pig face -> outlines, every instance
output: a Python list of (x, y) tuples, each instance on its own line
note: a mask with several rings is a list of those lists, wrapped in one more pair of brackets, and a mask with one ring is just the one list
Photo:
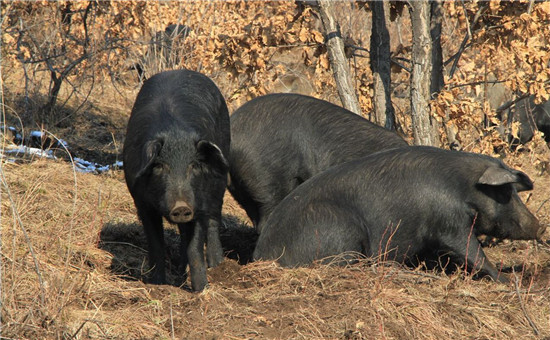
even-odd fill
[(521, 200), (516, 192), (530, 190), (533, 188), (533, 184), (527, 175), (520, 171), (515, 170), (503, 167), (492, 166), (487, 168), (477, 182), (475, 199), (470, 203), (477, 214), (475, 228), (478, 233), (500, 238), (517, 239), (531, 239), (540, 238), (546, 229), (541, 226), (536, 217), (532, 214)]
[(209, 192), (208, 187), (219, 182), (224, 186), (223, 181), (227, 173), (228, 163), (219, 147), (210, 141), (202, 140), (195, 142), (191, 141), (186, 143), (180, 141), (168, 142), (173, 139), (160, 137), (152, 140), (144, 144), (141, 165), (136, 177), (146, 182), (145, 197), (150, 206), (154, 207), (170, 222), (175, 224), (189, 222), (194, 219), (198, 206), (198, 202), (204, 203), (207, 197), (200, 197)]

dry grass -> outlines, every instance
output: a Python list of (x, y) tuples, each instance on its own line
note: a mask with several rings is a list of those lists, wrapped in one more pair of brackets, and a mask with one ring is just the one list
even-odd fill
[[(133, 205), (120, 172), (99, 176), (75, 173), (67, 162), (38, 160), (27, 164), (2, 164), (2, 171), (5, 181), (2, 191), (2, 337), (19, 339), (56, 338), (78, 339), (179, 338), (285, 338), (400, 339), (407, 338), (430, 339), (454, 338), (499, 339), (542, 338), (550, 336), (550, 246), (526, 241), (508, 242), (488, 249), (489, 257), (496, 262), (501, 258), (505, 266), (522, 265), (518, 288), (486, 281), (475, 281), (458, 273), (449, 276), (366, 261), (347, 267), (316, 265), (308, 268), (284, 269), (270, 262), (241, 265), (231, 258), (208, 272), (210, 287), (201, 293), (192, 293), (184, 286), (178, 288), (177, 233), (171, 228), (167, 228), (170, 285), (158, 286), (145, 284), (142, 280), (146, 262), (145, 239), (135, 216)], [(226, 227), (222, 236), (224, 247), (236, 258), (252, 249), (254, 238), (245, 224), (243, 211), (227, 195), (224, 207)], [(550, 221), (550, 206), (546, 203), (537, 214), (544, 224)], [(541, 188), (533, 194), (528, 204), (533, 211), (540, 203), (535, 198), (545, 199)], [(530, 174), (537, 183), (548, 185), (549, 175)]]

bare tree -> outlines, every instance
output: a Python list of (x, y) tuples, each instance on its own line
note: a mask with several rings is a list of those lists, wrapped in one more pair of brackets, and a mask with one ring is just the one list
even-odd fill
[(437, 124), (430, 114), (430, 108), (429, 103), (430, 97), (430, 89), (432, 69), (432, 40), (430, 34), (430, 2), (427, 0), (409, 1), (409, 7), (412, 25), (413, 36), (412, 55), (412, 73), (410, 90), (411, 92), (411, 111), (414, 140), (415, 145), (425, 145), (438, 146)]
[(350, 71), (344, 49), (344, 43), (341, 35), (340, 28), (334, 16), (334, 2), (331, 0), (318, 0), (317, 3), (322, 23), (325, 31), (326, 43), (331, 67), (333, 71), (338, 91), (343, 107), (357, 114), (361, 114), (361, 110), (350, 75)]
[(388, 28), (389, 22), (389, 1), (375, 1), (371, 3), (372, 17), (372, 29), (370, 45), (370, 63), (374, 79), (373, 83), (374, 87), (374, 121), (379, 125), (391, 130), (395, 130), (395, 111), (391, 102), (391, 87), (390, 50), (390, 37)]
[[(25, 91), (25, 101), (28, 101), (29, 89), (33, 82), (36, 72), (27, 72), (27, 67), (36, 70), (45, 70), (49, 75), (49, 82), (46, 101), (39, 108), (37, 117), (55, 125), (59, 124), (78, 111), (87, 100), (95, 84), (96, 65), (102, 54), (117, 50), (117, 55), (121, 51), (119, 43), (123, 39), (110, 37), (107, 33), (102, 37), (91, 34), (96, 26), (101, 24), (99, 18), (102, 12), (97, 2), (85, 2), (81, 3), (71, 2), (60, 2), (50, 6), (38, 6), (31, 10), (36, 12), (35, 18), (21, 17), (12, 23), (8, 30), (18, 37), (15, 46), (17, 57), (24, 71)], [(81, 105), (70, 113), (61, 110), (73, 95), (82, 96)], [(58, 102), (62, 88), (68, 84), (70, 88), (62, 103)], [(42, 88), (41, 81), (36, 81), (36, 88)], [(85, 83), (90, 86), (81, 86)]]

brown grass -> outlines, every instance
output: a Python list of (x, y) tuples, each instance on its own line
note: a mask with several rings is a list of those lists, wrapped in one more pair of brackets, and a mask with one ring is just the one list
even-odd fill
[[(271, 262), (264, 262), (241, 265), (229, 258), (218, 267), (208, 271), (210, 287), (200, 293), (191, 293), (178, 276), (177, 233), (167, 225), (169, 285), (158, 286), (142, 283), (146, 267), (145, 239), (135, 215), (133, 205), (120, 172), (99, 176), (75, 173), (67, 162), (38, 160), (31, 163), (1, 165), (5, 181), (2, 191), (2, 337), (19, 339), (56, 338), (94, 339), (115, 338), (219, 338), (230, 339), (259, 338), (432, 339), (455, 338), (496, 339), (541, 338), (550, 336), (550, 245), (524, 241), (505, 242), (486, 250), (496, 264), (501, 258), (505, 266), (518, 265), (519, 286), (508, 286), (484, 280), (475, 281), (459, 272), (450, 276), (364, 260), (347, 267), (316, 265), (307, 268), (285, 269)], [(228, 195), (224, 204), (225, 224), (222, 240), (227, 250), (251, 251), (254, 239), (243, 212)], [(528, 204), (533, 211), (546, 197), (541, 187), (534, 192)], [(537, 216), (547, 225), (550, 220), (550, 206), (544, 203)], [(549, 182), (549, 175), (540, 176), (530, 173), (539, 187)]]

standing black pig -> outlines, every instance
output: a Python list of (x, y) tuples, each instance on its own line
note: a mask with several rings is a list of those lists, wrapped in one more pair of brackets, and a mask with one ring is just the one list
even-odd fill
[(183, 268), (189, 263), (192, 287), (195, 291), (203, 289), (207, 283), (204, 249), (205, 240), (207, 244), (206, 258), (209, 266), (215, 266), (223, 260), (218, 228), (220, 224), (222, 203), (227, 180), (228, 164), (224, 155), (228, 154), (230, 146), (230, 135), (228, 110), (223, 97), (216, 85), (207, 77), (199, 73), (186, 70), (160, 72), (146, 81), (137, 96), (128, 125), (123, 152), (125, 178), (145, 230), (149, 247), (149, 263), (153, 266), (151, 281), (155, 283), (165, 283), (165, 255), (162, 217), (178, 225), (181, 237), (181, 253)]
[(286, 195), (307, 179), (329, 167), (362, 157), (378, 151), (393, 148), (407, 146), (406, 142), (395, 133), (371, 123), (367, 120), (343, 108), (328, 102), (307, 96), (295, 94), (272, 94), (253, 99), (234, 112), (231, 117), (232, 146), (229, 158), (230, 168), (229, 191), (246, 211), (251, 220), (261, 233), (260, 223)]
[(519, 198), (517, 191), (530, 190), (533, 186), (527, 175), (504, 165), (501, 161), (488, 156), (426, 147), (409, 147), (380, 152), (359, 160), (336, 166), (308, 180), (283, 200), (262, 224), (262, 230), (254, 254), (254, 259), (276, 259), (284, 266), (306, 265), (316, 260), (348, 252), (357, 252), (369, 256), (381, 255), (388, 259), (412, 264), (418, 258), (429, 255), (449, 254), (454, 263), (466, 264), (468, 269), (501, 281), (506, 281), (486, 257), (476, 237), (480, 234), (513, 239), (531, 239), (542, 236), (544, 229)]

